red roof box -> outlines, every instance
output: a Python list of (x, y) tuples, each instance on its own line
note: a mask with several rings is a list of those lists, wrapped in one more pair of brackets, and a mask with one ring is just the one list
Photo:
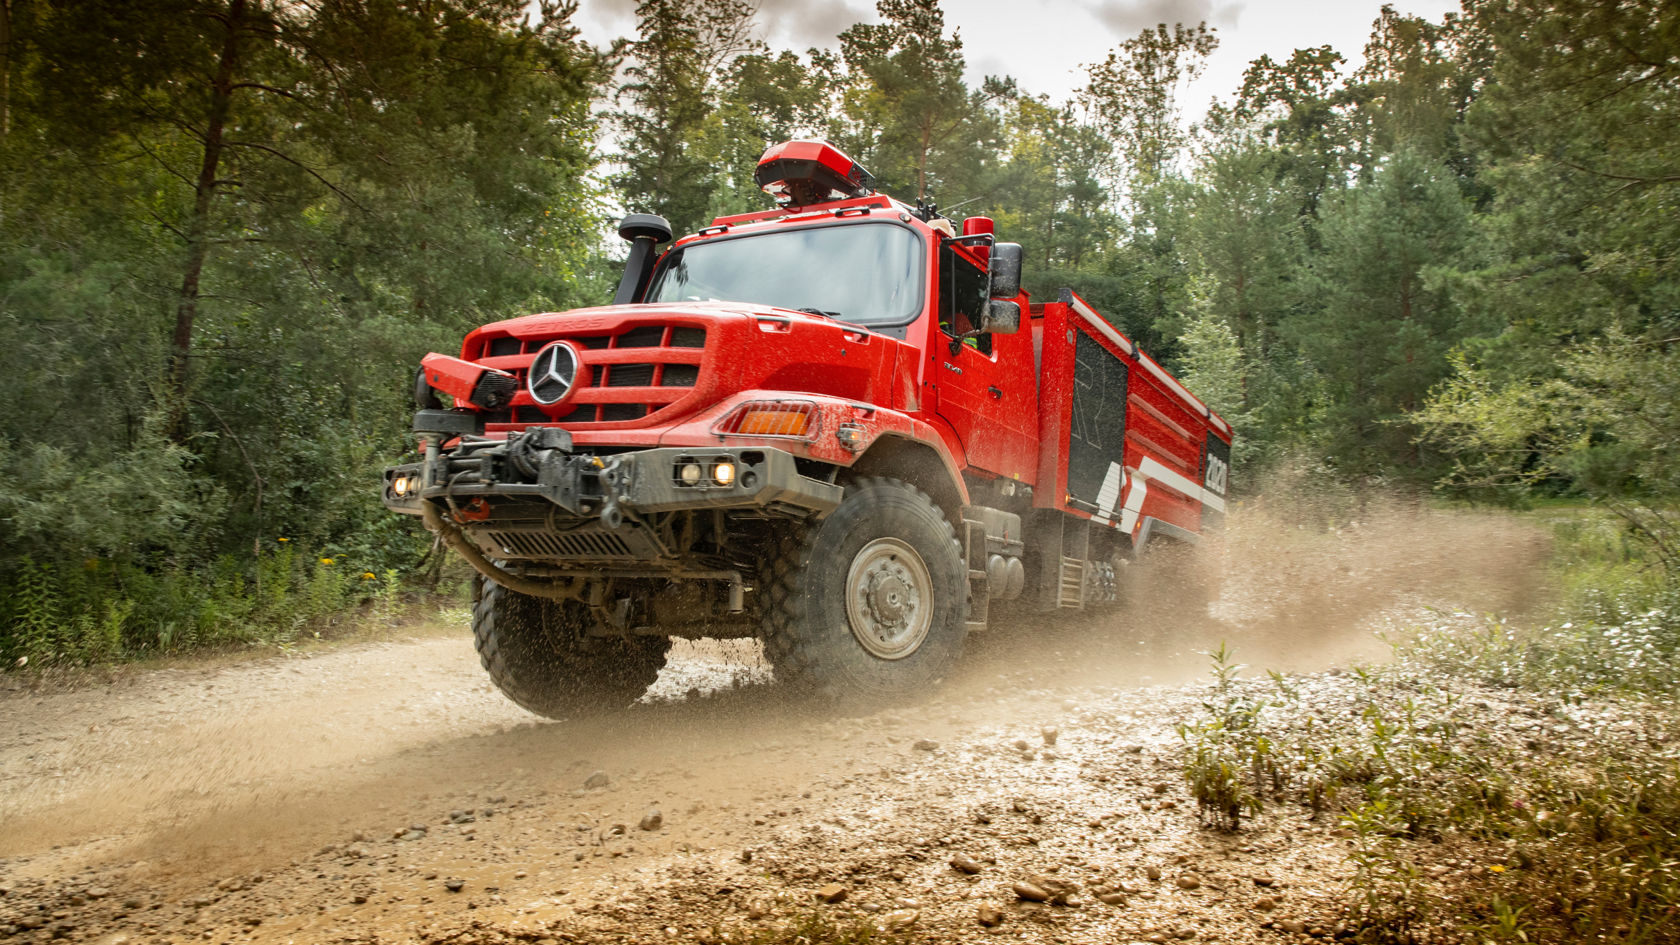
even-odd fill
[(796, 208), (873, 194), (875, 178), (849, 157), (829, 144), (817, 141), (795, 140), (771, 146), (761, 158), (754, 174), (754, 181), (783, 208)]

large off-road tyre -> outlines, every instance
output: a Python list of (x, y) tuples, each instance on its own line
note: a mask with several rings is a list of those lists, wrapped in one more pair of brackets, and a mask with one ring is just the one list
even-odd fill
[(541, 599), (518, 593), (480, 578), (473, 613), (474, 642), (482, 663), (497, 687), (512, 701), (533, 713), (551, 718), (569, 718), (626, 707), (644, 693), (664, 665), (671, 640), (661, 637), (596, 637), (587, 635), (588, 608), (582, 602)]
[(788, 534), (773, 553), (764, 580), (763, 646), (779, 681), (810, 690), (830, 700), (863, 703), (894, 698), (924, 690), (945, 675), (961, 654), (966, 634), (967, 576), (956, 535), (949, 521), (927, 495), (898, 479), (861, 479), (847, 486), (841, 506), (819, 523)]

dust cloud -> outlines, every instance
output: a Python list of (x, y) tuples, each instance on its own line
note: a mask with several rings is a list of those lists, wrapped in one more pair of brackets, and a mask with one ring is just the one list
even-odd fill
[[(188, 667), (121, 676), (113, 683), (61, 691), (0, 693), (8, 724), (0, 736), (0, 851), (14, 875), (52, 878), (94, 865), (144, 862), (150, 883), (188, 888), (205, 876), (268, 868), (366, 829), (388, 834), (426, 811), (460, 805), (464, 788), (528, 797), (573, 791), (595, 769), (637, 779), (640, 794), (678, 793), (725, 806), (831, 778), (854, 762), (855, 745), (810, 733), (847, 723), (775, 685), (755, 642), (685, 642), (644, 702), (606, 717), (563, 723), (538, 721), (502, 698), (488, 682), (462, 629), (449, 634), (206, 669)], [(1166, 549), (1124, 569), (1121, 606), (1064, 614), (994, 611), (994, 628), (974, 636), (961, 667), (929, 701), (981, 726), (1004, 695), (1179, 685), (1206, 678), (1207, 650), (1225, 642), (1253, 670), (1312, 671), (1385, 656), (1377, 632), (1428, 618), (1432, 610), (1511, 613), (1542, 604), (1548, 540), (1540, 531), (1508, 516), (1436, 510), (1405, 498), (1319, 489), (1306, 479), (1283, 477), (1256, 499), (1234, 504), (1223, 534), (1194, 548)]]
[(1223, 644), (1253, 671), (1307, 672), (1388, 658), (1387, 634), (1426, 622), (1441, 612), (1524, 614), (1546, 604), (1545, 565), (1551, 542), (1543, 530), (1505, 514), (1434, 510), (1415, 497), (1377, 489), (1364, 492), (1328, 485), (1297, 469), (1273, 476), (1257, 496), (1234, 502), (1224, 527), (1195, 547), (1160, 541), (1121, 571), (1122, 600), (1119, 606), (1061, 615), (1011, 614), (972, 642), (977, 655), (959, 674), (958, 685), (983, 685), (1001, 669), (1035, 668), (1069, 684), (1162, 685), (1202, 680), (1209, 667), (1207, 652)]

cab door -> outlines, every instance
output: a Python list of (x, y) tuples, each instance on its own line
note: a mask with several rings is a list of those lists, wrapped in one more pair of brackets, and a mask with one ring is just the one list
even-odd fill
[(987, 270), (947, 243), (938, 249), (938, 324), (930, 350), (930, 375), (938, 392), (937, 412), (950, 424), (965, 449), (969, 466), (1000, 476), (1030, 480), (1036, 461), (1036, 381), (1033, 374), (1030, 333), (1008, 336), (980, 335), (951, 345), (977, 324), (990, 296)]

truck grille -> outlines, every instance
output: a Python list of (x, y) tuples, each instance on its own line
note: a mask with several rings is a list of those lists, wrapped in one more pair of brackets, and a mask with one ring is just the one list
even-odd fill
[[(659, 323), (626, 325), (607, 332), (523, 337), (508, 335), (486, 339), (479, 362), (515, 374), (519, 389), (509, 407), (486, 414), (487, 424), (518, 427), (537, 423), (641, 425), (684, 398), (699, 384), (706, 337), (705, 327)], [(555, 411), (534, 403), (525, 388), (525, 377), (535, 353), (556, 340), (570, 340), (579, 350), (589, 373), (589, 384), (575, 392)]]

